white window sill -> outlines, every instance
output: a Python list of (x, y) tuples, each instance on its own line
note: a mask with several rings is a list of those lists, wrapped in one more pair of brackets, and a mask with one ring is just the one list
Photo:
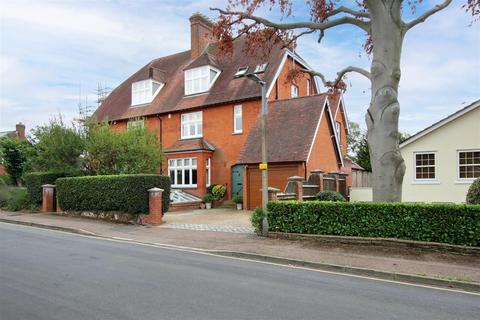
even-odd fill
[(238, 135), (243, 134), (243, 131), (239, 131), (237, 132), (233, 132), (232, 135)]
[(471, 184), (473, 183), (475, 179), (469, 180), (471, 179), (466, 179), (464, 180), (456, 180), (455, 179), (454, 184)]
[(426, 181), (419, 180), (415, 180), (410, 183), (413, 185), (439, 185), (440, 183), (440, 181), (436, 180), (424, 180)]
[(203, 138), (203, 135), (201, 135), (197, 136), (183, 137), (182, 137), (178, 140), (189, 140), (194, 139)]
[(190, 189), (194, 189), (197, 188), (197, 185), (171, 185), (172, 188)]

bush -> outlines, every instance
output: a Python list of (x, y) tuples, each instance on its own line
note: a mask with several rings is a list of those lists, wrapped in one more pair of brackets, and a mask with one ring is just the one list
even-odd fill
[(14, 185), (14, 182), (10, 176), (6, 175), (0, 175), (0, 182), (1, 180), (0, 184), (5, 185)]
[(225, 195), (226, 191), (226, 187), (223, 185), (215, 185), (212, 190), (212, 194), (214, 198), (214, 200), (218, 200), (216, 201), (223, 199), (223, 198)]
[(32, 147), (28, 141), (20, 139), (16, 137), (2, 137), (0, 140), (0, 162), (4, 167), (6, 171), (14, 182), (17, 184), (17, 180), (21, 178), (22, 174), (29, 168), (29, 164), (34, 152)]
[(55, 182), (58, 178), (78, 175), (73, 173), (57, 172), (33, 172), (31, 173), (25, 174), (23, 178), (25, 182), (25, 187), (27, 188), (28, 196), (29, 203), (34, 206), (39, 206), (42, 202), (42, 185), (47, 184), (55, 184)]
[(480, 204), (480, 178), (477, 178), (472, 184), (469, 188), (468, 192), (467, 193), (466, 202), (469, 204)]
[(255, 232), (258, 234), (260, 234), (262, 230), (262, 223), (264, 215), (261, 207), (257, 207), (252, 214), (251, 219), (250, 219), (252, 224), (255, 228)]
[(237, 195), (235, 196), (234, 196), (232, 200), (233, 200), (234, 203), (239, 204), (243, 204), (243, 197), (241, 195)]
[(203, 196), (203, 201), (206, 203), (212, 203), (212, 202), (214, 199), (213, 195), (208, 193)]
[(95, 212), (104, 211), (117, 211), (134, 214), (148, 214), (149, 204), (149, 199), (148, 190), (154, 187), (160, 188), (164, 190), (162, 207), (164, 213), (168, 210), (170, 199), (170, 177), (150, 174), (143, 174), (141, 175), (115, 175), (74, 177), (60, 178), (56, 181), (58, 201), (62, 210), (69, 211), (91, 211)]
[(0, 207), (8, 211), (17, 211), (28, 208), (28, 196), (26, 188), (10, 187), (4, 186), (0, 186)]
[(343, 195), (337, 192), (331, 191), (323, 191), (318, 193), (317, 192), (316, 198), (317, 200), (324, 201), (341, 201), (343, 202), (347, 200), (343, 197)]
[(212, 194), (213, 190), (214, 187), (218, 185), (216, 184), (211, 184), (211, 185), (207, 187), (206, 192), (208, 194)]
[[(294, 233), (346, 236), (374, 237), (391, 238), (448, 243), (459, 245), (480, 246), (480, 205), (430, 204), (396, 203), (359, 203), (311, 201), (307, 202), (287, 201), (270, 201), (268, 205), (268, 218), (271, 231)], [(261, 224), (256, 216), (259, 213), (254, 213), (252, 220), (256, 229), (261, 229)]]

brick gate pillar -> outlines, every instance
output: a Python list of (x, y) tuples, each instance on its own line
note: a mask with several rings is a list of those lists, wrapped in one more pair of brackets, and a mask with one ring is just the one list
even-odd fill
[(277, 193), (281, 190), (273, 187), (268, 187), (268, 201), (276, 201), (277, 199)]
[(149, 214), (142, 217), (141, 222), (142, 224), (155, 225), (160, 225), (162, 222), (162, 207), (163, 189), (157, 188), (152, 188), (148, 190), (149, 194)]
[(42, 186), (42, 207), (41, 211), (44, 212), (53, 212), (54, 208), (54, 199), (55, 185), (47, 184), (43, 185)]
[(297, 176), (291, 176), (293, 177), (289, 177), (288, 180), (289, 182), (293, 182), (295, 185), (296, 200), (301, 201), (303, 200), (303, 177)]

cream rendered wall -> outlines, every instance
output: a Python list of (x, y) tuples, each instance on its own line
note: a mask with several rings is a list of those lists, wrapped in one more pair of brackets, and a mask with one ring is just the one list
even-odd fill
[[(458, 203), (465, 202), (466, 193), (472, 181), (459, 181), (458, 176), (458, 158), (457, 151), (468, 149), (480, 149), (480, 107), (477, 108), (455, 119), (420, 138), (406, 145), (400, 149), (406, 165), (406, 170), (403, 183), (402, 200), (406, 202), (453, 202)], [(415, 169), (413, 152), (436, 152), (436, 181), (432, 182), (428, 182), (415, 181), (414, 173)]]

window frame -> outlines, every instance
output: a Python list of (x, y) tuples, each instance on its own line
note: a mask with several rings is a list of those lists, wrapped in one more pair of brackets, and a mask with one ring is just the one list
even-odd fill
[(127, 129), (131, 129), (136, 127), (137, 125), (138, 127), (138, 123), (142, 123), (139, 125), (141, 128), (145, 128), (145, 120), (142, 116), (141, 118), (132, 118), (128, 119), (127, 124)]
[[(180, 116), (180, 128), (181, 138), (182, 140), (186, 139), (190, 139), (199, 138), (203, 137), (203, 111), (198, 111), (194, 112), (182, 113)], [(195, 126), (195, 132), (197, 132), (193, 135), (185, 135), (184, 129), (184, 125), (191, 125), (194, 124)], [(194, 114), (200, 114), (200, 118), (199, 119), (189, 120), (184, 121), (184, 116), (192, 115)], [(200, 124), (200, 133), (197, 133), (198, 127), (198, 121)]]
[[(291, 98), (295, 98), (299, 96), (299, 87), (297, 85), (293, 84), (291, 84)], [(294, 97), (293, 90), (295, 87), (296, 94)]]
[[(243, 133), (243, 107), (240, 103), (239, 105), (234, 105), (233, 110), (233, 133), (235, 134), (239, 134)], [(241, 110), (240, 111), (239, 115), (240, 119), (240, 128), (239, 130), (236, 126), (236, 122), (238, 114), (237, 113), (237, 109)]]
[[(437, 183), (438, 181), (437, 160), (437, 152), (435, 151), (417, 151), (413, 152), (413, 179), (415, 183), (426, 183), (424, 184), (433, 183)], [(434, 156), (434, 178), (417, 178), (416, 170), (417, 168), (416, 160), (416, 156), (422, 154), (433, 154)], [(431, 167), (431, 165), (423, 165), (419, 167)]]
[[(156, 97), (163, 87), (164, 83), (156, 81), (152, 79), (143, 79), (145, 80), (141, 80), (132, 82), (131, 87), (131, 107), (134, 107), (143, 106), (151, 103), (155, 97)], [(138, 101), (134, 101), (134, 98), (135, 94), (138, 94), (138, 91), (146, 91), (148, 98), (145, 100)], [(134, 90), (134, 86), (139, 84), (140, 83), (147, 83), (147, 89), (141, 90)], [(158, 89), (154, 92), (153, 91), (153, 84), (155, 84), (159, 85)]]
[[(211, 158), (207, 158), (206, 161), (206, 187), (209, 187), (211, 184)], [(198, 173), (198, 168), (197, 170), (197, 175)]]
[[(460, 175), (460, 153), (473, 152), (480, 152), (480, 149), (458, 149), (457, 152), (457, 181), (462, 182), (472, 182), (476, 179), (475, 177), (471, 178), (461, 178)], [(463, 164), (462, 166), (472, 166), (480, 165), (480, 163), (478, 164), (472, 163), (474, 164)]]
[(306, 84), (307, 82), (306, 89), (306, 95), (309, 96), (311, 95), (311, 83), (310, 79), (307, 79)]
[[(216, 68), (209, 65), (205, 65), (207, 66), (202, 66), (190, 69), (184, 71), (184, 96), (191, 96), (204, 93), (209, 91), (215, 82), (218, 78), (221, 72), (220, 70)], [(193, 81), (196, 80), (200, 80), (200, 87), (202, 83), (202, 78), (207, 77), (208, 82), (208, 86), (205, 88), (199, 88), (199, 92), (194, 90)], [(196, 78), (192, 76), (195, 70), (200, 70), (200, 75), (203, 69), (207, 69), (206, 76), (201, 76)], [(187, 91), (188, 86), (187, 85), (187, 81), (192, 81), (192, 90), (188, 92)], [(211, 72), (212, 70), (216, 72), (215, 78), (211, 79)], [(190, 78), (190, 72), (192, 75)]]
[[(168, 159), (168, 174), (171, 179), (171, 186), (174, 188), (197, 188), (198, 180), (198, 161), (197, 157), (188, 157), (186, 158), (172, 158)], [(178, 174), (177, 171), (182, 171), (182, 184), (177, 183)], [(186, 176), (185, 172), (188, 172), (190, 184), (185, 184), (185, 176)], [(196, 170), (196, 176), (197, 183), (193, 184), (193, 171)], [(182, 161), (182, 165), (178, 167), (177, 163), (178, 159)], [(172, 181), (171, 175), (171, 171), (175, 171), (173, 176), (174, 178)], [(189, 160), (190, 165), (185, 165), (185, 160)], [(171, 161), (173, 161), (174, 165), (171, 165)], [(195, 159), (195, 165), (192, 164)]]

